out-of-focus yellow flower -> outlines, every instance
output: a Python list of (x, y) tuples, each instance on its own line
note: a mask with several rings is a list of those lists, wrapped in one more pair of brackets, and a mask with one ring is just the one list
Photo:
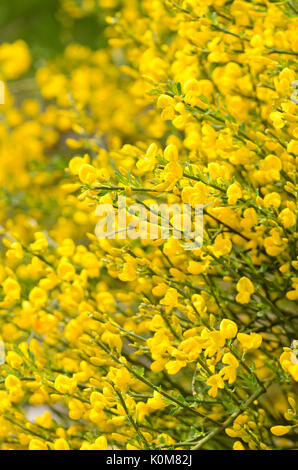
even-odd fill
[(251, 295), (255, 292), (254, 287), (251, 281), (246, 277), (242, 277), (238, 282), (236, 288), (237, 286), (237, 289), (238, 293), (236, 297), (236, 301), (242, 304), (244, 304), (249, 303)]

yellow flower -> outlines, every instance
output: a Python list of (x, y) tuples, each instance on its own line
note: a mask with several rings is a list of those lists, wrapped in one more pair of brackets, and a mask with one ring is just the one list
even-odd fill
[(108, 344), (111, 349), (115, 348), (116, 350), (121, 351), (122, 347), (122, 342), (121, 338), (119, 334), (116, 334), (106, 330), (103, 334), (102, 333), (101, 339), (104, 343)]
[(291, 428), (291, 426), (287, 426), (277, 425), (279, 426), (274, 426), (270, 428), (271, 433), (275, 435), (276, 436), (282, 436), (290, 432)]
[(292, 377), (297, 383), (298, 381), (298, 363), (294, 363), (296, 364), (291, 364), (288, 366), (288, 370)]
[(50, 429), (53, 423), (51, 414), (49, 411), (45, 411), (45, 413), (41, 416), (39, 416), (35, 418), (35, 422), (39, 425), (47, 429)]
[(245, 450), (245, 448), (241, 442), (242, 441), (236, 441), (233, 445), (233, 450)]
[(186, 361), (176, 360), (175, 360), (168, 362), (166, 365), (166, 369), (168, 373), (168, 374), (173, 375), (177, 374), (180, 370), (182, 368), (186, 366)]
[(298, 155), (298, 140), (296, 140), (292, 139), (288, 144), (287, 146), (287, 150), (289, 153), (293, 153), (294, 155)]
[(210, 376), (207, 381), (206, 384), (211, 387), (208, 392), (208, 396), (209, 395), (214, 398), (217, 396), (218, 390), (219, 389), (223, 389), (224, 387), (224, 382), (222, 378), (219, 374), (215, 374), (215, 375)]
[(136, 267), (137, 269), (136, 261), (131, 257), (127, 257), (127, 261), (124, 263), (122, 271), (118, 276), (120, 280), (126, 282), (133, 281), (137, 278), (137, 274)]
[(162, 396), (159, 392), (155, 391), (153, 393), (153, 398), (149, 398), (147, 401), (147, 407), (151, 410), (159, 410), (164, 408), (167, 406), (164, 401)]
[(189, 264), (187, 269), (189, 273), (196, 275), (197, 274), (201, 274), (204, 270), (204, 265), (203, 267), (202, 263), (193, 261), (194, 260), (190, 260)]
[(65, 439), (61, 438), (60, 438), (56, 440), (55, 439), (54, 446), (54, 450), (70, 450), (70, 449), (69, 445)]
[(63, 394), (66, 393), (72, 394), (76, 389), (77, 387), (77, 383), (76, 379), (61, 375), (58, 375), (55, 380), (55, 381), (54, 385), (56, 390)]
[(175, 103), (174, 99), (170, 96), (165, 94), (161, 94), (158, 99), (157, 102), (157, 107), (163, 109), (167, 108), (168, 107), (174, 107)]
[(74, 175), (78, 175), (81, 167), (85, 164), (88, 163), (89, 163), (90, 158), (87, 154), (83, 157), (81, 157), (77, 156), (72, 158), (69, 163), (69, 171)]
[(220, 331), (225, 338), (230, 339), (235, 337), (237, 333), (238, 329), (236, 323), (231, 320), (227, 319), (223, 319), (220, 324)]
[(97, 178), (97, 172), (95, 168), (92, 165), (88, 164), (84, 164), (80, 166), (79, 171), (79, 177), (82, 183), (86, 184), (91, 185), (96, 182)]
[(49, 450), (49, 449), (46, 443), (40, 439), (34, 438), (35, 439), (31, 439), (29, 445), (28, 450)]
[(107, 450), (108, 446), (107, 440), (105, 436), (99, 436), (95, 441), (92, 447), (93, 450)]
[(232, 186), (231, 184), (227, 190), (228, 204), (229, 204), (233, 205), (237, 203), (238, 199), (242, 197), (242, 191), (240, 185), (237, 183), (233, 183)]
[(254, 333), (250, 333), (249, 335), (244, 333), (238, 333), (237, 338), (240, 343), (245, 350), (250, 350), (259, 348), (262, 342), (262, 337), (260, 334)]
[(136, 408), (136, 417), (138, 422), (142, 422), (146, 416), (147, 414), (148, 416), (149, 410), (147, 404), (144, 403), (140, 401), (140, 402), (137, 403)]
[(38, 308), (42, 307), (46, 304), (48, 297), (47, 291), (39, 287), (34, 287), (31, 291), (29, 295), (29, 299), (31, 303), (32, 302), (35, 307)]
[(171, 120), (175, 117), (175, 113), (174, 109), (175, 105), (175, 100), (171, 97), (169, 95), (163, 94), (158, 97), (157, 104), (157, 108), (162, 109), (161, 119), (166, 120)]
[(6, 357), (6, 362), (14, 368), (18, 369), (23, 363), (23, 361), (24, 361), (22, 357), (14, 351), (9, 351)]
[(160, 304), (166, 306), (168, 311), (172, 309), (178, 305), (178, 299), (179, 295), (177, 290), (173, 288), (169, 288), (166, 293), (166, 294), (162, 300), (161, 298)]
[[(296, 240), (296, 172), (298, 149), (297, 103), (298, 91), (296, 80), (297, 22), (291, 2), (255, 1), (200, 0), (172, 1), (60, 0), (58, 14), (63, 34), (67, 33), (69, 45), (56, 57), (33, 63), (35, 75), (22, 78), (32, 64), (29, 49), (22, 40), (7, 44), (4, 30), (0, 50), (0, 236), (0, 450), (84, 450), (172, 448), (189, 438), (188, 429), (205, 427), (196, 447), (245, 449), (294, 448), (297, 423), (294, 389), (298, 376), (298, 343), (292, 339), (295, 329), (295, 302), (298, 298), (298, 260), (294, 249)], [(73, 41), (72, 34), (81, 20), (91, 23), (99, 16), (107, 16), (104, 47), (90, 47)], [(199, 204), (212, 204), (204, 213), (202, 240), (186, 232), (185, 203), (193, 209)], [(97, 205), (113, 205), (115, 220), (109, 238), (98, 238)], [(250, 400), (258, 393), (260, 380), (266, 389), (272, 382), (274, 409), (287, 421), (287, 426), (274, 426), (271, 413), (263, 399)], [(141, 204), (148, 218), (150, 205), (159, 206), (157, 220), (144, 224), (138, 227), (141, 214), (129, 210), (134, 203)], [(39, 406), (47, 410), (32, 422), (27, 409)], [(192, 217), (189, 232), (198, 233), (198, 219)], [(127, 221), (121, 220), (123, 197), (126, 201)], [(169, 209), (170, 236), (164, 223)], [(231, 423), (224, 429), (215, 423)], [(136, 239), (133, 226), (142, 237)]]
[(178, 160), (178, 151), (175, 145), (174, 144), (170, 144), (165, 148), (164, 152), (164, 156), (169, 162), (173, 162)]
[(267, 254), (271, 256), (278, 256), (285, 248), (285, 240), (281, 238), (281, 234), (278, 230), (274, 229), (273, 228), (270, 232), (270, 236), (265, 238), (264, 242), (264, 246)]
[(13, 375), (8, 375), (5, 380), (5, 386), (7, 390), (11, 390), (19, 388), (21, 388), (21, 382), (19, 378)]
[(265, 159), (261, 162), (260, 167), (260, 169), (266, 172), (269, 179), (270, 180), (274, 181), (278, 181), (280, 178), (280, 172), (282, 169), (282, 164), (280, 158), (279, 158), (275, 155), (269, 155), (265, 157)]
[(296, 224), (296, 217), (295, 215), (290, 209), (286, 208), (282, 210), (279, 215), (278, 218), (282, 224), (285, 228), (290, 228)]
[(22, 260), (24, 256), (24, 252), (21, 244), (16, 242), (10, 245), (10, 249), (6, 251), (6, 257), (10, 260)]
[(3, 291), (7, 298), (11, 300), (17, 300), (20, 298), (21, 294), (21, 288), (18, 282), (14, 279), (9, 277), (4, 281), (2, 285), (3, 287)]
[(0, 47), (0, 69), (6, 78), (10, 80), (14, 80), (21, 76), (28, 70), (30, 66), (32, 61), (29, 49), (26, 43), (22, 40), (18, 40), (11, 44), (7, 43), (3, 43)]
[(228, 383), (231, 384), (236, 381), (236, 369), (237, 369), (239, 365), (239, 361), (237, 359), (233, 354), (229, 352), (224, 355), (222, 359), (223, 364), (227, 364), (227, 366), (220, 370), (220, 376), (222, 376), (224, 380), (228, 380)]
[(266, 194), (264, 198), (264, 204), (267, 208), (271, 206), (273, 206), (277, 210), (281, 203), (281, 198), (279, 194), (276, 192), (271, 192), (273, 193)]
[(41, 232), (36, 232), (34, 235), (35, 240), (36, 240), (34, 243), (30, 244), (30, 249), (33, 251), (44, 251), (48, 246), (48, 242), (45, 234)]
[(283, 128), (286, 124), (286, 120), (283, 117), (283, 113), (277, 112), (279, 111), (275, 111), (271, 113), (270, 114), (270, 118), (272, 121), (275, 128), (275, 129), (279, 129)]
[(158, 296), (156, 297), (161, 297), (165, 295), (167, 290), (167, 285), (164, 283), (159, 283), (159, 284), (155, 286), (152, 290), (153, 295)]
[(192, 205), (193, 207), (198, 204), (205, 204), (209, 202), (209, 191), (208, 186), (201, 182), (197, 182), (194, 186), (187, 186), (183, 189), (181, 194), (182, 200), (184, 203)]
[(216, 237), (214, 244), (211, 249), (212, 249), (213, 254), (217, 257), (228, 255), (231, 252), (232, 248), (232, 243), (228, 238), (224, 238), (222, 234), (221, 234)]
[(4, 412), (11, 407), (11, 398), (7, 392), (3, 390), (0, 390), (0, 412), (2, 413)]
[(75, 275), (75, 268), (71, 263), (65, 262), (61, 262), (58, 267), (57, 273), (60, 278), (66, 281), (71, 281), (74, 279)]
[(255, 210), (252, 208), (248, 208), (247, 210), (246, 208), (243, 214), (244, 217), (242, 221), (241, 222), (241, 226), (246, 230), (250, 230), (257, 225), (258, 221), (258, 217)]
[(79, 420), (82, 416), (84, 414), (85, 410), (83, 403), (81, 401), (71, 398), (68, 403), (69, 413), (69, 418), (73, 420)]
[(147, 150), (147, 151), (144, 157), (139, 160), (138, 160), (136, 165), (139, 170), (143, 173), (150, 172), (154, 170), (156, 163), (156, 157), (158, 153), (158, 148), (156, 144), (152, 143)]

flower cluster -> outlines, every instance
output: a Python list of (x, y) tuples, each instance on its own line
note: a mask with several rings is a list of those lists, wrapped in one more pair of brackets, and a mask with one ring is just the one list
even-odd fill
[[(298, 286), (296, 242), (296, 223), (298, 127), (296, 91), (297, 11), (293, 2), (202, 0), (102, 0), (62, 1), (59, 15), (71, 23), (87, 15), (106, 15), (106, 47), (96, 50), (72, 42), (58, 58), (36, 65), (34, 78), (25, 78), (31, 64), (30, 50), (22, 40), (0, 46), (0, 79), (6, 82), (5, 104), (1, 106), (0, 184), (1, 259), (0, 274), (0, 338), (6, 354), (0, 366), (0, 442), (3, 449), (55, 450), (154, 449), (267, 449), (294, 448), (297, 435), (295, 384), (298, 380), (297, 315)], [(151, 204), (205, 205), (203, 241), (194, 251), (186, 248), (194, 239), (175, 236), (179, 230), (176, 218), (170, 220), (169, 238), (161, 238), (162, 216), (157, 217), (158, 239), (125, 238), (117, 226), (113, 237), (98, 240), (95, 234), (96, 206), (109, 203), (118, 211), (119, 196), (125, 196), (128, 202), (141, 204), (146, 214)], [(137, 222), (137, 217), (127, 212), (128, 221)], [(33, 92), (26, 97), (28, 81)]]

